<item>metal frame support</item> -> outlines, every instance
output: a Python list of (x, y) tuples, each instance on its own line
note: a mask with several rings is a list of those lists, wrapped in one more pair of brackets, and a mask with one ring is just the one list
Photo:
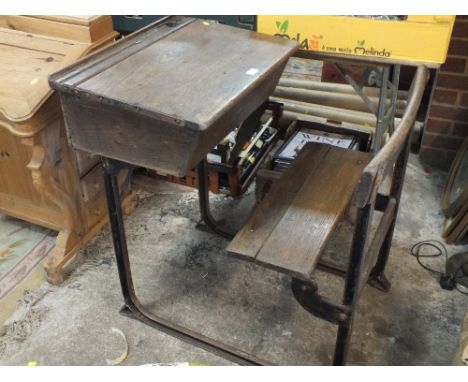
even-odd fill
[[(382, 71), (381, 78), (381, 82), (380, 93), (379, 98), (378, 111), (376, 115), (377, 119), (373, 147), (373, 152), (376, 153), (380, 150), (384, 133), (388, 129), (388, 125), (389, 119), (386, 118), (386, 111), (387, 95), (390, 70), (387, 66)], [(389, 117), (394, 120), (394, 115)]]
[[(392, 135), (395, 129), (394, 123), (397, 103), (400, 70), (400, 65), (396, 64), (391, 66), (383, 66), (381, 69), (374, 66), (368, 66), (359, 84), (351, 77), (344, 66), (339, 63), (334, 63), (338, 70), (366, 104), (370, 112), (376, 116), (376, 125), (372, 151), (375, 155), (381, 148), (382, 144), (382, 140), (386, 132)], [(380, 85), (379, 102), (376, 108), (374, 104), (363, 91), (364, 83), (363, 79), (367, 77), (368, 73), (373, 70), (379, 74)], [(388, 100), (391, 101), (387, 107)]]
[(227, 239), (233, 239), (236, 233), (231, 232), (227, 229), (219, 225), (212, 216), (210, 211), (209, 202), (209, 192), (208, 165), (205, 157), (197, 166), (198, 180), (199, 207), (202, 220), (211, 231)]
[(125, 304), (121, 311), (121, 313), (187, 342), (242, 365), (270, 365), (272, 364), (233, 347), (207, 337), (201, 334), (181, 326), (156, 315), (146, 309), (136, 296), (134, 288), (123, 220), (123, 216), (117, 176), (120, 170), (131, 166), (126, 163), (102, 157), (102, 165), (109, 215), (116, 260), (120, 282)]
[[(384, 275), (392, 241), (410, 147), (410, 133), (393, 169), (391, 190), (388, 196), (377, 193), (374, 201), (359, 209), (351, 249), (351, 254), (348, 269), (344, 269), (335, 264), (321, 260), (318, 265), (320, 269), (346, 278), (342, 302), (336, 302), (319, 295), (315, 283), (292, 279), (292, 290), (298, 302), (309, 312), (338, 326), (333, 365), (345, 365), (349, 348), (355, 309), (361, 288), (365, 280), (382, 291), (388, 291), (390, 285)], [(117, 177), (120, 170), (135, 167), (130, 164), (103, 157), (102, 166), (113, 241), (120, 282), (125, 304), (121, 313), (206, 350), (242, 365), (269, 365), (270, 363), (257, 357), (188, 329), (154, 314), (143, 306), (135, 294), (125, 233), (121, 205), (121, 197)], [(382, 137), (386, 128), (392, 134), (398, 87), (399, 67), (395, 66), (392, 73), (392, 84), (390, 80), (390, 68), (383, 68), (381, 98), (377, 112), (377, 137)], [(199, 206), (202, 219), (210, 230), (228, 239), (233, 238), (234, 234), (221, 226), (211, 215), (209, 204), (209, 193), (207, 163), (206, 158), (198, 164), (199, 196)], [(378, 254), (374, 264), (370, 271), (365, 269), (366, 262), (374, 261), (368, 243), (369, 230), (374, 209), (385, 211), (390, 199), (397, 201), (391, 223), (383, 230), (385, 237), (372, 252)], [(390, 108), (386, 108), (387, 90), (390, 90), (391, 103)], [(362, 90), (362, 84), (357, 84), (351, 79), (360, 90), (360, 94), (365, 95)], [(374, 147), (374, 155), (380, 147), (377, 143)]]
[(391, 92), (391, 99), (389, 115), (389, 135), (393, 134), (395, 127), (395, 115), (398, 98), (398, 94), (400, 74), (401, 69), (400, 65), (393, 65), (391, 79), (389, 83), (390, 88)]
[[(113, 242), (122, 292), (125, 304), (121, 313), (190, 343), (242, 365), (266, 365), (271, 363), (171, 322), (152, 313), (142, 305), (135, 294), (124, 228), (120, 194), (117, 177), (120, 170), (134, 167), (130, 164), (102, 157), (102, 164)], [(292, 284), (293, 293), (299, 303), (309, 312), (338, 326), (333, 365), (345, 365), (350, 342), (355, 309), (363, 279), (368, 277), (362, 266), (367, 256), (372, 256), (368, 253), (368, 233), (374, 209), (374, 204), (369, 204), (359, 210), (352, 242), (350, 262), (347, 270), (322, 260), (319, 264), (320, 269), (346, 278), (342, 303), (337, 303), (319, 295), (315, 284), (293, 279)], [(370, 273), (368, 283), (386, 292), (390, 286), (384, 275), (385, 267), (389, 256), (409, 152), (410, 140), (408, 135), (404, 148), (399, 155), (393, 171), (391, 191), (389, 196), (377, 194), (375, 208), (384, 210), (389, 198), (394, 198), (397, 202), (392, 222), (378, 251), (378, 257)], [(233, 233), (226, 231), (212, 218), (209, 208), (209, 191), (207, 175), (207, 163), (204, 159), (199, 165), (199, 196), (201, 217), (212, 231), (226, 238), (232, 238)]]
[(351, 336), (355, 307), (358, 295), (358, 288), (360, 281), (363, 260), (367, 249), (367, 238), (372, 217), (373, 209), (373, 205), (368, 205), (362, 209), (359, 209), (352, 244), (351, 254), (343, 298), (343, 305), (349, 307), (350, 313), (347, 320), (339, 324), (338, 329), (333, 362), (333, 365), (344, 365), (346, 362)]
[[(347, 271), (343, 270), (335, 265), (321, 261), (318, 268), (323, 270), (346, 278), (342, 303), (337, 303), (319, 295), (316, 283), (293, 279), (291, 286), (295, 297), (299, 304), (309, 312), (338, 326), (333, 363), (333, 365), (345, 365), (350, 344), (354, 315), (358, 299), (363, 286), (366, 281), (372, 286), (383, 292), (388, 292), (391, 286), (384, 273), (390, 252), (398, 211), (409, 154), (411, 131), (410, 131), (393, 168), (391, 189), (389, 195), (384, 195), (377, 192), (376, 197), (362, 208), (358, 208), (358, 215), (356, 221), (351, 248), (351, 254)], [(385, 216), (388, 212), (391, 223), (387, 224), (386, 219), (382, 218), (375, 232), (373, 240), (369, 243), (369, 233), (374, 210), (383, 211)], [(375, 240), (378, 235), (379, 239)]]
[[(122, 292), (125, 304), (121, 313), (187, 342), (242, 365), (272, 365), (269, 362), (193, 331), (158, 316), (146, 309), (137, 298), (134, 288), (126, 239), (121, 206), (121, 200), (117, 177), (120, 170), (133, 167), (129, 164), (103, 157), (102, 164), (113, 242)], [(363, 273), (362, 265), (365, 257), (369, 255), (367, 242), (374, 206), (370, 204), (359, 210), (353, 240), (349, 265), (347, 270), (323, 261), (318, 265), (321, 269), (346, 278), (344, 293), (342, 303), (338, 303), (319, 295), (315, 284), (292, 279), (292, 288), (297, 301), (309, 312), (338, 326), (333, 365), (345, 365), (350, 342), (354, 313), (362, 278), (368, 276)], [(209, 209), (209, 189), (207, 181), (206, 159), (199, 164), (199, 191), (201, 215), (212, 231), (225, 237), (231, 237), (231, 233), (224, 231), (211, 216)], [(370, 277), (378, 281), (382, 279), (392, 238), (396, 215), (395, 211), (394, 220), (379, 251), (379, 256)], [(408, 153), (407, 147), (400, 155), (396, 166), (391, 195), (399, 200)], [(382, 204), (385, 197), (381, 196), (378, 204)]]

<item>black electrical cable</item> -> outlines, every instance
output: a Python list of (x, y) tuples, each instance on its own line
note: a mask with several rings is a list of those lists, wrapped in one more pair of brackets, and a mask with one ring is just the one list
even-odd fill
[[(445, 262), (448, 258), (448, 254), (446, 249), (444, 245), (440, 242), (436, 240), (426, 240), (417, 243), (410, 248), (410, 254), (416, 258), (421, 267), (431, 272), (441, 276), (446, 274), (445, 273), (431, 268), (427, 266), (421, 262), (421, 258), (430, 258), (439, 257), (445, 254)], [(426, 247), (425, 246), (434, 248), (438, 251), (436, 253), (424, 254), (420, 253), (422, 247)]]
[[(461, 293), (468, 296), (468, 292), (461, 290), (456, 280), (466, 276), (463, 270), (465, 266), (468, 266), (468, 262), (463, 264), (459, 266), (453, 275), (448, 275), (445, 270), (441, 271), (431, 268), (423, 263), (422, 264), (421, 258), (432, 258), (439, 257), (445, 254), (445, 264), (448, 259), (448, 255), (447, 250), (444, 244), (437, 240), (424, 240), (413, 245), (410, 250), (410, 254), (416, 258), (419, 265), (423, 268), (437, 275), (441, 278), (449, 278), (453, 283), (455, 288)], [(435, 253), (421, 254), (421, 249), (424, 247), (431, 247), (437, 250)], [(460, 272), (461, 270), (461, 275), (457, 276)]]

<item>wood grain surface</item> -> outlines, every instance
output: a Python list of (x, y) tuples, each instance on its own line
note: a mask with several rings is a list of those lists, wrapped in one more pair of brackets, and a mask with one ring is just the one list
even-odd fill
[(352, 195), (363, 169), (370, 159), (370, 154), (362, 152), (343, 149), (321, 144), (309, 143), (302, 150), (298, 157), (278, 181), (273, 184), (272, 188), (252, 214), (245, 225), (228, 247), (228, 251), (244, 257), (249, 257), (268, 266), (305, 280), (309, 279), (318, 259), (335, 227), (350, 202)]

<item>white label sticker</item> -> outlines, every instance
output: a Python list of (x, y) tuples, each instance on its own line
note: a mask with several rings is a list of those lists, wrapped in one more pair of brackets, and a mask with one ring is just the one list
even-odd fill
[(259, 70), (255, 68), (253, 68), (249, 69), (246, 73), (248, 75), (253, 76), (257, 74)]

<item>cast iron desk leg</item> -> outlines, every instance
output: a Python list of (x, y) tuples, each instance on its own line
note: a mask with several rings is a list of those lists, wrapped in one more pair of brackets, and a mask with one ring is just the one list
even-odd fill
[(343, 300), (343, 305), (349, 307), (350, 313), (345, 321), (339, 324), (333, 362), (333, 365), (337, 366), (346, 364), (347, 357), (351, 338), (352, 326), (359, 293), (359, 286), (361, 277), (362, 265), (365, 253), (371, 219), (372, 220), (373, 206), (368, 204), (362, 209), (358, 209), (358, 217), (356, 223), (355, 231), (353, 237), (350, 261), (346, 278)]
[(222, 227), (215, 221), (210, 212), (209, 203), (209, 192), (208, 179), (207, 162), (205, 157), (199, 164), (197, 168), (198, 176), (198, 182), (199, 204), (200, 212), (202, 219), (206, 225), (212, 232), (217, 234), (227, 239), (234, 239), (235, 233), (229, 231)]
[(132, 277), (121, 208), (121, 202), (117, 177), (119, 170), (132, 166), (125, 163), (102, 157), (102, 164), (105, 187), (109, 213), (109, 218), (121, 287), (125, 303), (122, 313), (167, 333), (173, 336), (220, 356), (242, 365), (265, 365), (270, 363), (242, 351), (171, 322), (154, 314), (145, 308), (138, 299), (135, 293)]

